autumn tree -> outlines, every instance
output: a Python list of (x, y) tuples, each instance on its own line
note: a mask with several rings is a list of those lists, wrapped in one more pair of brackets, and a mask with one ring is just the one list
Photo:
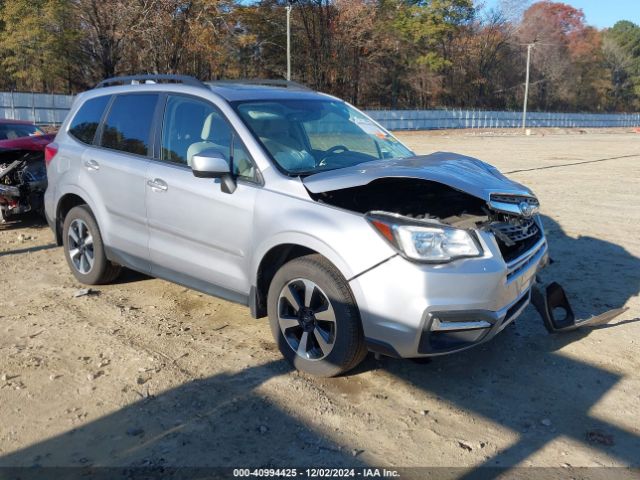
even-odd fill
[[(403, 50), (401, 72), (406, 72), (407, 78), (421, 78), (421, 86), (435, 90), (434, 94), (453, 94), (455, 75), (452, 58), (456, 39), (474, 18), (474, 8), (471, 0), (387, 0), (386, 10), (392, 12), (388, 27), (397, 32), (396, 49)], [(396, 103), (401, 94), (399, 90), (403, 82), (391, 72), (392, 103)], [(425, 103), (424, 97), (420, 103)]]
[[(560, 2), (523, 0), (499, 0), (490, 10), (471, 0), (292, 0), (292, 78), (323, 92), (334, 94), (360, 106), (379, 108), (424, 108), (457, 107), (493, 109), (519, 109), (523, 101), (526, 45), (534, 43), (531, 70), (530, 109), (584, 111), (630, 111), (640, 108), (640, 27), (630, 22), (620, 22), (612, 28), (601, 31), (587, 25), (582, 11)], [(286, 0), (0, 0), (0, 88), (65, 92), (83, 91), (105, 77), (139, 73), (183, 73), (207, 80), (230, 78), (284, 78), (286, 71)]]
[(485, 15), (477, 17), (456, 39), (451, 57), (453, 76), (453, 83), (450, 94), (450, 104), (476, 108), (514, 108), (515, 89), (517, 89), (521, 78), (518, 67), (520, 58), (518, 47), (513, 45), (514, 28), (501, 10), (492, 10)]
[[(285, 15), (285, 2), (278, 0), (263, 0), (253, 5), (240, 5), (236, 7), (231, 15), (234, 22), (233, 41), (236, 51), (236, 58), (239, 65), (239, 78), (284, 78), (286, 74), (286, 26), (284, 21)], [(299, 45), (296, 41), (294, 52), (298, 51)], [(293, 32), (297, 40), (296, 31)]]
[(82, 31), (80, 44), (83, 55), (94, 65), (92, 81), (114, 76), (119, 70), (120, 65), (127, 52), (135, 51), (142, 52), (146, 45), (136, 42), (136, 37), (151, 25), (150, 18), (156, 15), (155, 7), (157, 2), (150, 0), (70, 0), (75, 14), (79, 21)]

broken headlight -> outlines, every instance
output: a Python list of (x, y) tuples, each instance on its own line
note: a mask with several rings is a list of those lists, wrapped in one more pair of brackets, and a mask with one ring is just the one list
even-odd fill
[(412, 260), (435, 263), (442, 263), (461, 258), (477, 257), (482, 255), (482, 250), (473, 233), (466, 230), (459, 229), (440, 224), (417, 221), (405, 217), (386, 214), (377, 214), (373, 212), (366, 217), (374, 228), (404, 256)]

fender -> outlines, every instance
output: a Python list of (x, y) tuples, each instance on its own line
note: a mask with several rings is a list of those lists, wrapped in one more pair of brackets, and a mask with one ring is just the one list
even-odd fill
[(322, 255), (335, 265), (345, 278), (349, 279), (356, 275), (351, 269), (346, 261), (330, 246), (325, 242), (305, 232), (297, 231), (286, 231), (278, 234), (265, 240), (254, 250), (250, 264), (252, 285), (256, 285), (258, 270), (261, 262), (264, 257), (272, 248), (287, 244), (293, 244), (308, 248), (317, 252)]
[(274, 247), (285, 244), (294, 244), (314, 250), (332, 262), (344, 277), (348, 280), (395, 254), (393, 249), (371, 226), (363, 215), (307, 199), (303, 199), (271, 191), (262, 191), (256, 199), (256, 209), (254, 213), (254, 243), (248, 265), (250, 271), (248, 276), (255, 286), (259, 266), (266, 253)]
[(103, 204), (96, 204), (88, 193), (88, 192), (78, 185), (74, 184), (66, 184), (65, 182), (63, 191), (57, 191), (56, 206), (55, 214), (57, 219), (59, 212), (60, 204), (63, 197), (70, 194), (76, 195), (82, 198), (90, 208), (99, 226), (103, 224), (102, 220), (106, 214), (106, 210)]

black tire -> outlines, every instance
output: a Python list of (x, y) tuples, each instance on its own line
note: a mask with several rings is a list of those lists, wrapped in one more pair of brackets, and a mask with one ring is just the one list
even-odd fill
[[(298, 370), (317, 376), (330, 377), (342, 374), (354, 368), (366, 357), (367, 353), (359, 312), (348, 284), (337, 268), (321, 255), (313, 254), (295, 259), (285, 264), (276, 274), (271, 282), (268, 294), (268, 314), (272, 333), (283, 356)], [(327, 355), (318, 359), (304, 358), (295, 351), (281, 330), (279, 318), (279, 312), (282, 307), (280, 297), (285, 288), (298, 280), (303, 279), (313, 282), (320, 290), (319, 294), (331, 303), (335, 320), (335, 333), (331, 350)], [(299, 332), (303, 332), (303, 327), (292, 326)], [(312, 340), (312, 345), (319, 347), (317, 340)]]
[[(121, 266), (111, 262), (106, 258), (103, 241), (96, 221), (90, 209), (87, 205), (81, 205), (73, 208), (69, 211), (64, 220), (62, 234), (65, 257), (70, 268), (76, 279), (83, 284), (92, 285), (106, 284), (115, 280), (121, 272)], [(74, 242), (70, 238), (69, 233), (72, 223), (77, 220), (84, 222), (93, 240), (92, 246), (93, 260), (93, 264), (89, 270), (84, 273), (79, 270), (72, 259), (70, 253), (70, 242)]]

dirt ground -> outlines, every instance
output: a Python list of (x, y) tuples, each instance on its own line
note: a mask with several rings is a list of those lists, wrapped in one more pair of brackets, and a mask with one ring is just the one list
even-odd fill
[(94, 295), (73, 297), (82, 286), (74, 280), (49, 229), (33, 219), (0, 226), (0, 466), (339, 466), (344, 465), (414, 467), (552, 466), (560, 467), (640, 465), (640, 139), (637, 133), (536, 134), (531, 136), (498, 133), (439, 132), (398, 135), (417, 152), (454, 151), (479, 157), (531, 187), (540, 198), (554, 263), (542, 276), (563, 283), (579, 316), (584, 317), (624, 305), (630, 309), (612, 324), (592, 331), (549, 336), (532, 308), (491, 342), (467, 352), (420, 362), (369, 357), (357, 371), (338, 379), (315, 379), (292, 371), (275, 349), (266, 320), (252, 320), (247, 309), (156, 279), (128, 272), (117, 284), (97, 288)]

